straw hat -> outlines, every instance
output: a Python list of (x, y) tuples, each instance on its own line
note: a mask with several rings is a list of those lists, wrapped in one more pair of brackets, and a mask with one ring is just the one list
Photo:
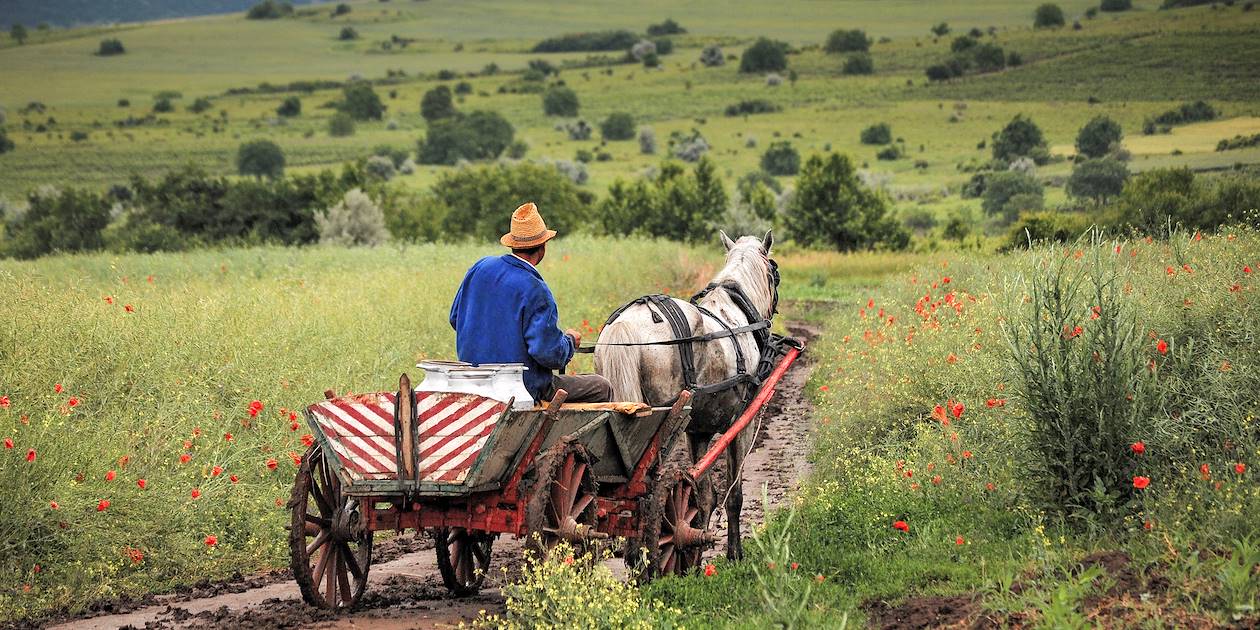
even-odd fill
[(500, 241), (504, 246), (515, 249), (527, 249), (541, 245), (557, 235), (556, 231), (547, 228), (534, 203), (529, 202), (522, 205), (515, 210), (511, 219), (511, 231), (501, 237)]

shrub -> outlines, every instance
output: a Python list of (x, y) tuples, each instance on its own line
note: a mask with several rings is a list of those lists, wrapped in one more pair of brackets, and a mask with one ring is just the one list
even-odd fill
[(343, 246), (377, 246), (385, 243), (389, 237), (389, 232), (386, 228), (384, 213), (367, 194), (357, 187), (346, 192), (344, 197), (340, 202), (315, 216), (320, 242), (324, 244)]
[(1047, 28), (1060, 27), (1065, 25), (1065, 19), (1063, 11), (1058, 5), (1051, 3), (1045, 3), (1037, 7), (1034, 13), (1034, 28)]
[(263, 0), (250, 8), (246, 15), (246, 19), (276, 19), (288, 16), (293, 14), (294, 10), (293, 6), (289, 3), (276, 0)]
[(30, 259), (57, 252), (74, 252), (99, 250), (103, 245), (102, 231), (109, 222), (110, 204), (105, 197), (89, 191), (73, 189), (59, 190), (46, 188), (31, 193), (27, 199), (28, 205), (24, 213), (6, 215), (3, 230), (4, 238), (0, 239), (0, 251), (4, 256), (22, 259)]
[(797, 187), (784, 219), (789, 235), (798, 243), (806, 247), (825, 246), (841, 251), (878, 248), (903, 249), (909, 244), (909, 233), (888, 213), (887, 202), (881, 196), (862, 185), (848, 156), (833, 153), (823, 157), (814, 155), (805, 162), (797, 182)]
[(674, 47), (673, 41), (668, 38), (661, 38), (653, 40), (656, 50), (656, 54), (662, 56), (672, 54)]
[(379, 96), (373, 89), (370, 84), (364, 81), (355, 81), (345, 86), (343, 90), (343, 101), (338, 105), (339, 110), (350, 115), (354, 120), (380, 120), (384, 114), (385, 108)]
[(868, 75), (874, 73), (874, 66), (873, 61), (870, 55), (866, 53), (856, 53), (847, 57), (842, 69), (843, 74), (850, 75)]
[(208, 98), (202, 97), (198, 97), (188, 108), (188, 110), (193, 113), (202, 113), (213, 107), (212, 103)]
[(1099, 8), (1105, 12), (1117, 12), (1129, 10), (1132, 8), (1132, 0), (1102, 0)]
[(1091, 158), (1102, 157), (1111, 151), (1113, 147), (1118, 145), (1122, 137), (1122, 131), (1120, 125), (1105, 115), (1099, 115), (1092, 119), (1083, 126), (1078, 133), (1075, 145), (1079, 154)]
[(1246, 148), (1260, 146), (1260, 132), (1249, 136), (1237, 135), (1231, 139), (1223, 139), (1218, 142), (1215, 150), (1219, 152)]
[(1174, 125), (1213, 120), (1219, 115), (1216, 109), (1205, 101), (1200, 100), (1192, 103), (1185, 103), (1177, 108), (1163, 113), (1153, 118), (1151, 122), (1160, 125)]
[(656, 37), (670, 35), (683, 34), (687, 33), (687, 29), (683, 28), (680, 24), (669, 17), (661, 23), (657, 24), (652, 24), (647, 27), (646, 33), (650, 36)]
[(640, 153), (648, 155), (655, 154), (657, 149), (657, 145), (656, 136), (654, 130), (648, 127), (644, 127), (639, 130), (638, 139), (640, 149)]
[(285, 159), (280, 147), (270, 140), (257, 140), (241, 144), (237, 153), (236, 162), (238, 173), (244, 176), (267, 177), (275, 179), (282, 176), (285, 164)]
[(1169, 228), (1214, 229), (1218, 226), (1244, 222), (1247, 211), (1260, 209), (1260, 183), (1243, 177), (1198, 178), (1187, 168), (1174, 169), (1155, 169), (1139, 174), (1128, 181), (1120, 194), (1111, 205), (1111, 210), (1104, 219), (1110, 225), (1135, 228), (1147, 234), (1166, 235)]
[(971, 58), (978, 72), (993, 72), (1001, 70), (1006, 66), (1007, 60), (1004, 50), (995, 44), (985, 43), (977, 46), (970, 51)]
[(892, 143), (891, 128), (887, 123), (882, 122), (863, 129), (860, 134), (860, 140), (862, 144), (871, 145), (882, 145)]
[(677, 131), (671, 133), (669, 144), (673, 155), (686, 162), (697, 162), (709, 149), (708, 143), (698, 130), (693, 130), (690, 136)]
[(563, 173), (553, 164), (515, 163), (465, 167), (443, 174), (433, 186), (430, 193), (431, 203), (444, 209), (445, 213), (442, 223), (445, 237), (453, 240), (467, 238), (488, 242), (496, 241), (507, 228), (507, 214), (524, 200), (534, 201), (546, 214), (548, 226), (563, 235), (571, 234), (585, 225), (589, 215), (588, 197)]
[(19, 23), (14, 23), (11, 27), (9, 34), (11, 39), (15, 41), (20, 45), (24, 45), (24, 44), (28, 37), (28, 32), (25, 26)]
[(1012, 67), (1017, 67), (1022, 65), (1023, 61), (1022, 57), (1019, 53), (1014, 51), (1010, 51), (1007, 55), (1007, 66)]
[(196, 244), (196, 239), (187, 237), (174, 227), (158, 223), (134, 209), (127, 209), (110, 223), (102, 232), (102, 237), (105, 248), (116, 253), (133, 252), (149, 253), (165, 251), (181, 251)]
[(359, 38), (357, 30), (352, 27), (347, 25), (342, 28), (339, 33), (338, 40), (345, 41), (355, 40)]
[(581, 119), (567, 124), (563, 127), (571, 141), (578, 141), (589, 140), (593, 131), (592, 127), (584, 120)]
[(532, 52), (541, 53), (568, 52), (621, 51), (627, 50), (639, 39), (635, 34), (625, 30), (612, 30), (598, 32), (567, 34), (542, 40), (532, 48)]
[(925, 69), (925, 73), (929, 81), (943, 81), (951, 79), (955, 76), (950, 66), (946, 64), (934, 64), (929, 66)]
[(997, 159), (1010, 161), (1018, 157), (1027, 156), (1034, 157), (1038, 164), (1044, 163), (1045, 159), (1038, 159), (1038, 157), (1048, 158), (1048, 155), (1042, 156), (1046, 149), (1046, 144), (1040, 128), (1030, 119), (1019, 114), (1000, 131), (993, 136), (992, 155)]
[(344, 3), (338, 3), (331, 14), (333, 17), (337, 17), (343, 15), (349, 14), (352, 10), (350, 6)]
[(1029, 244), (1048, 243), (1070, 243), (1080, 238), (1091, 225), (1087, 215), (1080, 213), (1052, 211), (1029, 211), (1021, 212), (1017, 220), (1009, 226), (1003, 243), (999, 249), (1005, 251), (1027, 248)]
[(1044, 188), (1038, 181), (1022, 173), (1010, 171), (991, 174), (985, 181), (985, 188), (982, 199), (982, 208), (987, 215), (998, 218), (1000, 223), (1006, 224), (1015, 220), (1021, 211), (1030, 210), (1040, 210), (1043, 206)]
[[(779, 196), (783, 191), (782, 186), (774, 176), (762, 170), (746, 173), (737, 183), (737, 198), (740, 206), (748, 211), (756, 220), (773, 222), (776, 218), (778, 213)], [(728, 217), (728, 225), (730, 219), (738, 217)], [(740, 230), (740, 233), (751, 233)]]
[(544, 114), (548, 116), (559, 116), (570, 117), (578, 115), (579, 103), (576, 93), (570, 88), (563, 86), (552, 86), (546, 90), (542, 98)]
[(418, 161), (424, 164), (442, 164), (453, 165), (460, 159), (473, 160), (496, 159), (514, 140), (514, 127), (497, 112), (475, 111), (467, 115), (429, 122), (427, 137), (419, 144)]
[(705, 47), (702, 51), (700, 58), (701, 63), (707, 67), (716, 67), (724, 65), (726, 60), (721, 48), (715, 45), (711, 45)]
[(654, 68), (659, 67), (660, 61), (656, 52), (651, 52), (643, 56), (642, 63), (645, 68)]
[(120, 55), (125, 53), (125, 49), (121, 41), (115, 38), (105, 39), (100, 42), (97, 54), (100, 56), (107, 56)]
[(761, 169), (770, 174), (781, 176), (796, 175), (800, 168), (800, 156), (796, 149), (787, 141), (772, 142), (762, 156), (760, 162)]
[(1076, 165), (1066, 185), (1066, 192), (1072, 197), (1092, 200), (1101, 203), (1120, 194), (1129, 176), (1128, 170), (1123, 162), (1109, 157), (1088, 160)]
[(871, 41), (863, 30), (855, 29), (851, 30), (836, 30), (830, 33), (824, 48), (827, 53), (865, 52), (869, 50)]
[(85, 131), (81, 130), (75, 130), (71, 132), (70, 137), (71, 141), (76, 142), (83, 142), (89, 139), (89, 133)]
[(301, 115), (301, 101), (299, 97), (295, 96), (289, 96), (284, 99), (278, 107), (276, 111), (279, 116), (289, 118)]
[(896, 144), (892, 144), (876, 152), (876, 159), (884, 161), (894, 161), (905, 157), (905, 153), (901, 146)]
[(174, 111), (174, 106), (172, 102), (169, 98), (160, 98), (154, 102), (153, 111), (157, 113), (169, 113)]
[(738, 103), (726, 106), (725, 115), (732, 117), (752, 114), (771, 113), (781, 111), (781, 106), (764, 99), (748, 99), (742, 100)]
[(6, 129), (4, 127), (0, 127), (0, 155), (9, 152), (14, 151), (16, 146), (13, 140), (8, 137)]
[(622, 235), (632, 234), (694, 242), (705, 241), (712, 238), (712, 225), (724, 216), (729, 201), (712, 161), (706, 158), (700, 158), (689, 175), (677, 162), (664, 162), (658, 174), (651, 178), (641, 178), (632, 184), (618, 179), (610, 188), (597, 213), (606, 233)]
[(755, 43), (745, 50), (741, 58), (739, 72), (744, 73), (753, 73), (776, 72), (785, 70), (787, 66), (786, 54), (789, 47), (787, 43), (768, 39), (763, 37), (758, 39)]
[(589, 149), (579, 148), (575, 154), (575, 161), (583, 164), (591, 162), (594, 158), (594, 154)]
[(576, 161), (560, 160), (556, 160), (550, 163), (573, 183), (579, 185), (585, 184), (588, 180), (589, 176), (586, 164), (590, 162), (592, 158), (589, 151), (579, 150)]
[(637, 61), (641, 61), (649, 54), (655, 55), (657, 52), (656, 44), (652, 41), (644, 39), (637, 42), (631, 47), (629, 52), (631, 57)]
[(776, 87), (782, 84), (783, 79), (780, 74), (775, 73), (771, 73), (766, 76), (766, 85), (772, 87)]
[(388, 181), (396, 175), (397, 170), (391, 159), (386, 156), (372, 155), (364, 162), (364, 170), (366, 174), (379, 179)]
[(600, 125), (601, 134), (604, 140), (610, 141), (629, 140), (635, 138), (635, 122), (633, 117), (629, 113), (621, 112), (614, 112), (607, 117)]
[(976, 38), (969, 35), (965, 35), (955, 38), (951, 43), (951, 51), (955, 53), (961, 53), (971, 49), (978, 45), (978, 42)]
[(420, 111), (423, 118), (427, 121), (431, 121), (455, 116), (457, 111), (453, 102), (451, 89), (444, 85), (438, 85), (424, 93), (420, 105)]
[(409, 152), (407, 148), (384, 144), (373, 147), (372, 156), (380, 156), (388, 159), (394, 168), (399, 168), (409, 157)]
[(337, 112), (329, 119), (329, 134), (333, 137), (347, 137), (355, 134), (355, 123), (353, 118), (348, 114), (344, 112)]

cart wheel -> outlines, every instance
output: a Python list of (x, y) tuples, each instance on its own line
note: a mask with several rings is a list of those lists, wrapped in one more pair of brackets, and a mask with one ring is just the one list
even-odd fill
[(298, 470), (289, 504), (292, 514), (289, 539), (291, 556), (290, 566), (304, 599), (308, 604), (329, 609), (350, 609), (359, 602), (367, 584), (373, 536), (362, 521), (357, 499), (342, 495), (340, 481), (327, 462), (320, 446), (316, 445), (307, 451)]
[(658, 479), (648, 501), (646, 512), (641, 519), (638, 539), (631, 541), (624, 560), (641, 583), (659, 576), (672, 574), (683, 575), (700, 564), (704, 550), (716, 543), (716, 538), (708, 529), (708, 513), (701, 504), (702, 490), (694, 479), (679, 467), (669, 466)]
[(478, 593), (487, 575), (491, 560), (491, 551), (494, 539), (490, 534), (478, 531), (470, 532), (464, 528), (440, 528), (433, 531), (437, 563), (446, 586), (451, 593), (457, 597), (462, 597)]
[(606, 534), (596, 531), (597, 520), (595, 499), (597, 495), (597, 485), (589, 464), (589, 457), (581, 444), (561, 443), (550, 449), (537, 465), (537, 481), (534, 485), (526, 508), (525, 521), (527, 536), (526, 547), (543, 556), (563, 540), (568, 541), (580, 554), (592, 539), (607, 538)]

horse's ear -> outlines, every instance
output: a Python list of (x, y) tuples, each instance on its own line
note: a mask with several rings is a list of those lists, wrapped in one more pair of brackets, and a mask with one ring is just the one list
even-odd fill
[(720, 236), (723, 244), (726, 250), (729, 251), (735, 246), (735, 242), (730, 239), (723, 230), (719, 230)]
[(766, 255), (770, 254), (773, 243), (773, 239), (772, 230), (768, 230), (765, 235), (762, 242), (762, 247), (763, 251)]

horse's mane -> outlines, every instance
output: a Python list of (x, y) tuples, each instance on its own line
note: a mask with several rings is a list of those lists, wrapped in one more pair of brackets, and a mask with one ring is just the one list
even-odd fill
[(772, 289), (769, 285), (769, 261), (762, 249), (762, 241), (756, 237), (746, 236), (740, 238), (727, 253), (727, 263), (715, 276), (712, 282), (719, 283), (729, 280), (737, 283), (760, 313), (768, 317), (773, 299)]

